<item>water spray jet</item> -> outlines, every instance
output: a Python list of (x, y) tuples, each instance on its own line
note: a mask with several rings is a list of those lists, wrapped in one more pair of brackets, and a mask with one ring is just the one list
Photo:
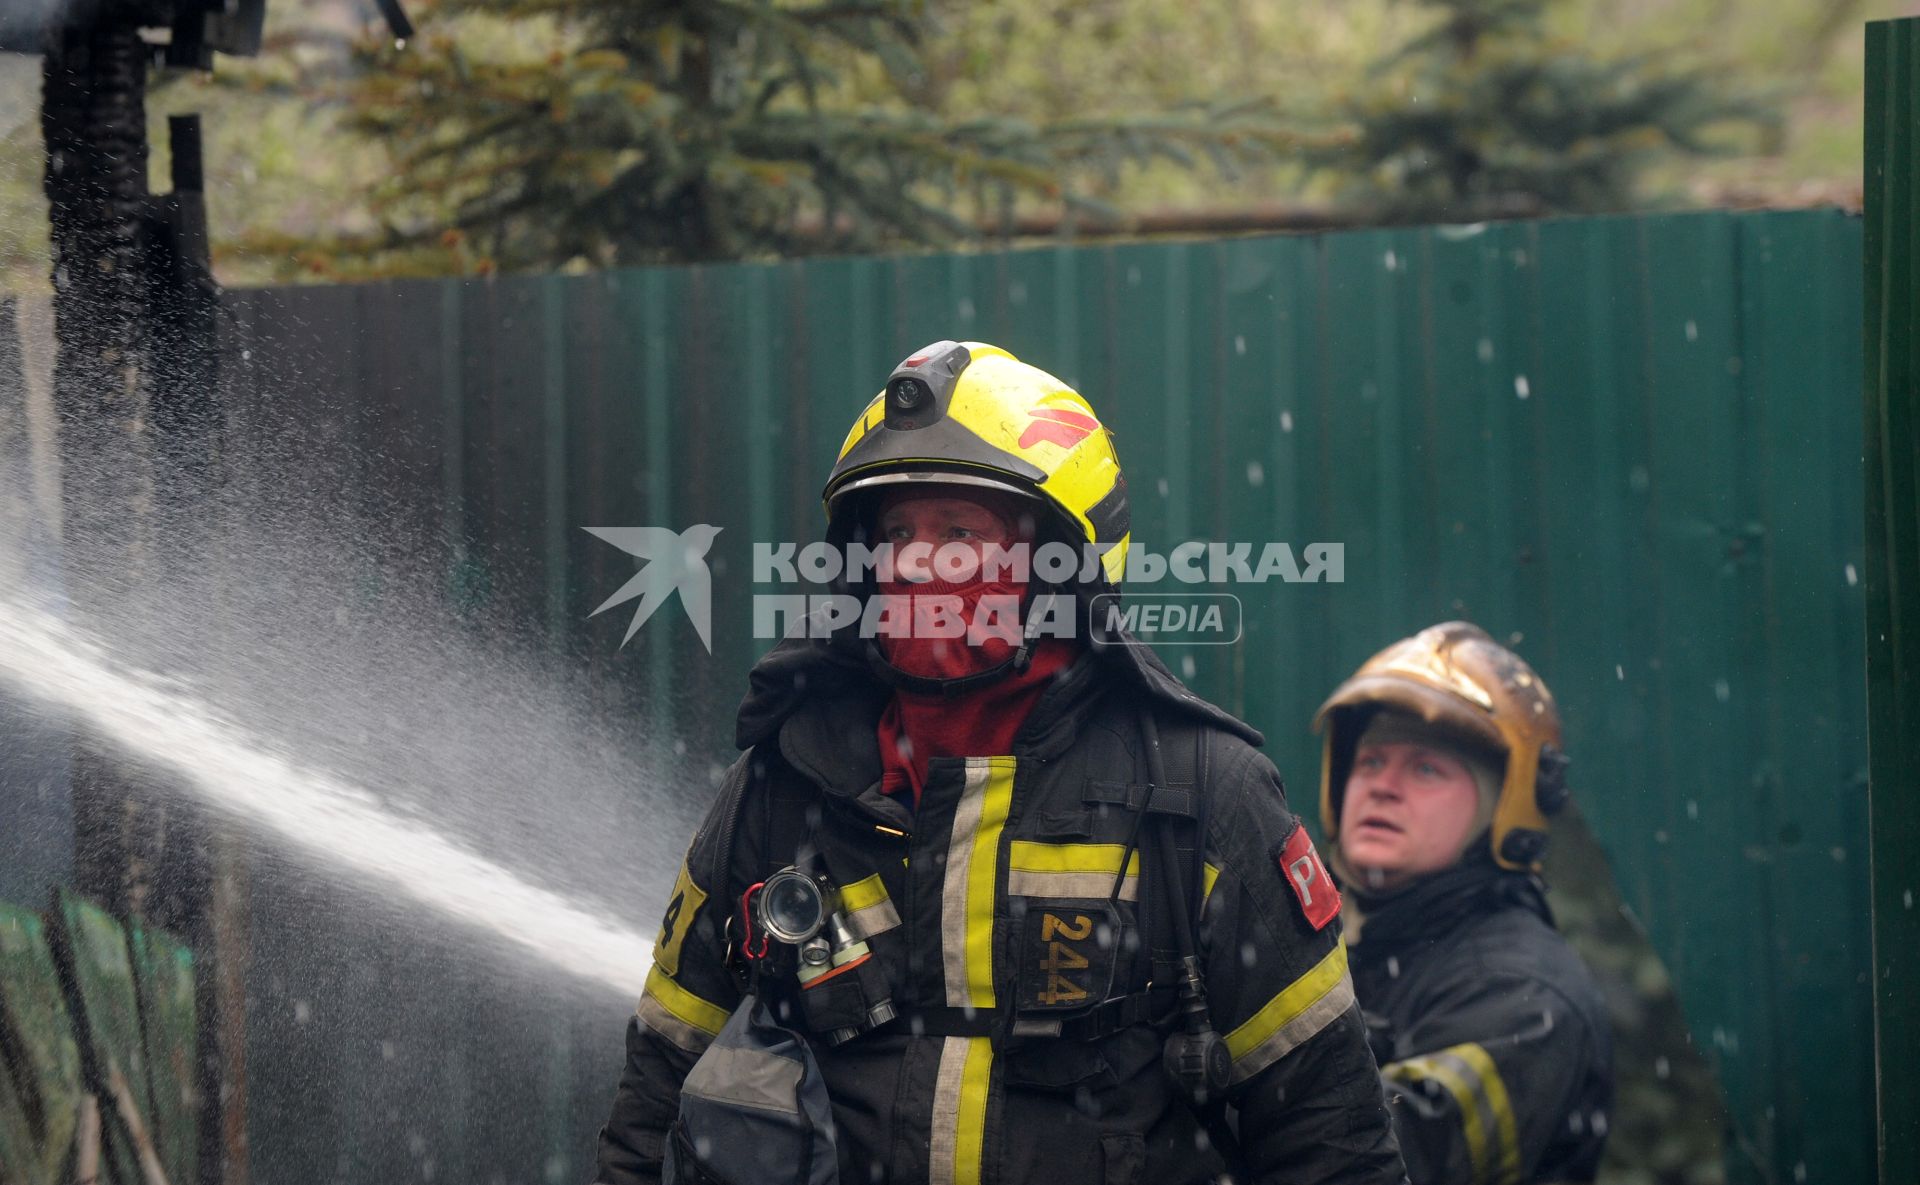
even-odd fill
[(177, 775), (203, 803), (327, 862), (389, 885), (422, 905), (536, 956), (545, 964), (627, 996), (637, 996), (651, 961), (651, 946), (642, 936), (591, 915), (558, 894), (529, 883), (418, 822), (388, 812), (365, 790), (328, 773), (306, 769), (200, 704), (180, 682), (150, 672), (120, 668), (93, 642), (38, 607), (0, 591), (0, 676), (34, 701), (53, 704), (126, 753)]

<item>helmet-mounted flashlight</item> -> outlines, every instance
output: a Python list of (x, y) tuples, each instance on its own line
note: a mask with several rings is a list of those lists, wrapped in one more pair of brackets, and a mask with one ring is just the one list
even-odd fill
[(888, 388), (894, 408), (900, 411), (914, 411), (930, 400), (932, 393), (926, 383), (916, 378), (902, 377), (894, 380)]

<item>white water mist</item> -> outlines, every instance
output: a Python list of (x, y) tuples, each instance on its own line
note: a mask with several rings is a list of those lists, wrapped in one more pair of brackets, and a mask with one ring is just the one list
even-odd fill
[(177, 775), (204, 802), (243, 822), (254, 824), (335, 867), (372, 877), (451, 918), (521, 947), (557, 968), (632, 995), (638, 992), (651, 961), (651, 945), (637, 933), (591, 915), (555, 894), (465, 850), (428, 826), (384, 811), (367, 791), (321, 771), (311, 770), (202, 704), (189, 688), (147, 671), (120, 668), (99, 646), (44, 610), (0, 589), (0, 677), (34, 700), (57, 706), (95, 734)]

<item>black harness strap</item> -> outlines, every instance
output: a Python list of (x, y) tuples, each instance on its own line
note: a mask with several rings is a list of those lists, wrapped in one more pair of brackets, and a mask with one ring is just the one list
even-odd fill
[[(1138, 812), (1144, 803), (1149, 813), (1194, 818), (1198, 810), (1198, 797), (1193, 788), (1194, 783), (1189, 779), (1184, 785), (1179, 783), (1165, 787), (1151, 787), (1146, 783), (1093, 782), (1082, 795), (1083, 802), (1092, 805), (1110, 805), (1129, 812)], [(1177, 774), (1170, 768), (1168, 780), (1173, 781)]]

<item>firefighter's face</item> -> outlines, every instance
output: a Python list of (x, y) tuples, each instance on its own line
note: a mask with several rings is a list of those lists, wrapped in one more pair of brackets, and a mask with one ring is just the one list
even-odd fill
[(1341, 811), (1339, 841), (1342, 854), (1366, 879), (1368, 889), (1392, 889), (1412, 879), (1447, 867), (1456, 861), (1470, 838), (1478, 807), (1478, 787), (1465, 761), (1444, 748), (1401, 742), (1362, 745), (1356, 752)]
[(1004, 547), (1014, 541), (1017, 531), (1002, 511), (980, 498), (938, 495), (897, 495), (884, 502), (878, 523), (881, 540), (892, 545), (896, 574), (904, 580), (920, 584), (937, 576), (959, 584), (972, 578), (962, 561), (971, 556), (972, 572), (977, 573), (982, 555), (988, 546)]

